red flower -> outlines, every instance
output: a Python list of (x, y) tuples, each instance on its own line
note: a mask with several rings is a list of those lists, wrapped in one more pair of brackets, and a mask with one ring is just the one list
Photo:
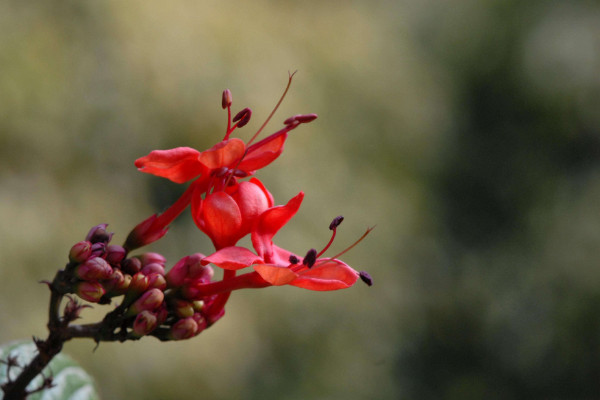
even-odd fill
[[(270, 119), (284, 97), (291, 82), (291, 75), (286, 91), (269, 117), (247, 144), (239, 138), (228, 138), (235, 129), (246, 124), (251, 116), (250, 108), (243, 110), (231, 120), (231, 94), (227, 89), (223, 96), (223, 107), (228, 109), (228, 126), (224, 139), (208, 150), (202, 152), (188, 147), (180, 147), (169, 150), (156, 150), (134, 162), (140, 171), (167, 178), (176, 183), (184, 183), (191, 180), (195, 180), (177, 202), (160, 215), (154, 215), (139, 224), (130, 234), (124, 247), (129, 250), (148, 244), (164, 236), (170, 223), (191, 203), (194, 220), (198, 227), (210, 236), (217, 248), (233, 245), (243, 236), (249, 232), (254, 218), (268, 207), (272, 206), (272, 199), (262, 184), (256, 180), (250, 181), (261, 189), (262, 195), (253, 186), (237, 184), (237, 180), (250, 175), (274, 161), (282, 152), (289, 132), (301, 124), (309, 122), (317, 118), (316, 114), (298, 115), (284, 121), (285, 127), (257, 143), (251, 144)], [(244, 193), (248, 189), (248, 198), (244, 200), (245, 194), (235, 197), (235, 193)]]
[[(226, 270), (235, 271), (252, 265), (254, 271), (225, 281), (208, 284), (195, 285), (198, 293), (203, 296), (244, 288), (286, 285), (287, 284), (311, 290), (324, 291), (334, 290), (347, 288), (353, 285), (361, 275), (345, 263), (335, 258), (318, 258), (329, 246), (334, 238), (318, 255), (315, 249), (310, 250), (302, 260), (296, 255), (273, 244), (272, 238), (297, 212), (303, 199), (303, 193), (300, 193), (283, 206), (271, 207), (259, 216), (251, 233), (252, 241), (256, 254), (243, 247), (232, 246), (223, 248), (202, 260), (203, 265), (211, 263)], [(338, 223), (332, 229), (335, 233)]]

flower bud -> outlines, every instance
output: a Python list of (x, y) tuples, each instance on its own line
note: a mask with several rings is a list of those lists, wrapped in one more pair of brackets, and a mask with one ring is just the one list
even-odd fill
[(91, 281), (93, 282), (83, 281), (77, 284), (75, 288), (75, 293), (81, 298), (87, 301), (95, 303), (99, 302), (102, 297), (106, 292), (103, 286), (99, 282)]
[(204, 307), (204, 301), (200, 300), (196, 300), (192, 302), (192, 305), (195, 311), (202, 311), (202, 310)]
[(91, 253), (91, 243), (88, 241), (81, 241), (73, 245), (69, 253), (69, 261), (76, 263), (81, 263), (85, 261), (90, 257)]
[(137, 293), (141, 293), (146, 291), (149, 285), (149, 278), (140, 272), (133, 275), (130, 283), (128, 288), (128, 292)]
[(127, 273), (131, 275), (133, 275), (139, 272), (141, 272), (140, 271), (142, 267), (142, 263), (139, 259), (134, 257), (135, 258), (129, 258), (122, 261), (121, 266), (122, 270)]
[(108, 245), (106, 248), (106, 256), (105, 258), (108, 263), (112, 264), (117, 265), (124, 259), (126, 255), (126, 251), (125, 250), (122, 246), (116, 245)]
[(89, 281), (96, 280), (100, 280), (109, 279), (114, 271), (107, 262), (103, 259), (99, 257), (95, 257), (78, 266), (75, 271), (76, 276), (81, 279)]
[(148, 275), (147, 274), (148, 280), (148, 287), (151, 288), (156, 288), (160, 290), (165, 290), (167, 287), (167, 283), (165, 278), (164, 275), (156, 273), (152, 273)]
[(191, 268), (195, 269), (201, 266), (200, 262), (205, 256), (199, 253), (196, 253), (189, 256), (187, 256), (178, 261), (169, 271), (166, 275), (167, 282), (170, 287), (178, 287), (182, 286), (187, 278)]
[(171, 338), (175, 340), (181, 340), (188, 339), (194, 336), (198, 331), (198, 325), (196, 321), (191, 317), (181, 319), (174, 324), (171, 329)]
[(85, 240), (89, 241), (92, 243), (99, 243), (97, 242), (108, 243), (111, 239), (114, 233), (108, 233), (106, 230), (108, 224), (99, 224), (99, 225), (92, 227), (87, 235)]
[(106, 244), (102, 242), (96, 242), (98, 243), (93, 243), (91, 247), (91, 253), (90, 257), (100, 257), (104, 255), (106, 251)]
[(110, 277), (104, 284), (105, 288), (108, 293), (116, 295), (123, 294), (128, 287), (130, 281), (127, 281), (124, 274), (118, 269), (114, 269)]
[(140, 255), (135, 258), (138, 258), (141, 262), (141, 266), (145, 266), (152, 263), (156, 263), (161, 265), (164, 267), (166, 263), (166, 258), (160, 254), (158, 253), (152, 252), (148, 252)]
[(147, 275), (155, 273), (163, 275), (165, 274), (164, 268), (162, 265), (155, 263), (151, 263), (142, 268), (141, 273)]
[(173, 307), (175, 311), (175, 313), (178, 317), (183, 318), (190, 317), (194, 315), (194, 309), (192, 303), (189, 302), (184, 300), (177, 299), (173, 301)]
[(127, 313), (129, 315), (134, 315), (146, 310), (149, 311), (153, 311), (160, 307), (164, 299), (164, 293), (158, 289), (154, 288), (147, 291), (134, 302), (130, 307)]
[(141, 312), (137, 315), (135, 320), (133, 324), (133, 331), (136, 336), (143, 336), (148, 334), (154, 330), (158, 325), (158, 321), (157, 316), (153, 313), (146, 310)]
[(203, 330), (207, 328), (208, 324), (205, 317), (200, 313), (196, 312), (192, 317), (196, 322), (198, 325), (198, 330), (196, 333), (196, 335), (203, 331)]
[(158, 240), (166, 234), (168, 230), (168, 224), (171, 221), (163, 221), (155, 214), (139, 223), (129, 234), (123, 247), (128, 251), (130, 251), (146, 245)]

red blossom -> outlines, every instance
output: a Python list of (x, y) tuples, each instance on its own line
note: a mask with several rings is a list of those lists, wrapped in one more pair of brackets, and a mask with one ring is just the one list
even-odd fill
[(210, 263), (226, 270), (231, 270), (235, 271), (252, 266), (254, 271), (231, 279), (227, 281), (208, 284), (203, 283), (196, 286), (201, 295), (220, 293), (241, 288), (252, 287), (278, 286), (287, 284), (311, 290), (322, 291), (334, 290), (347, 288), (353, 285), (359, 277), (359, 273), (343, 262), (334, 258), (316, 258), (316, 250), (311, 250), (300, 264), (298, 256), (273, 244), (273, 236), (297, 213), (303, 198), (303, 193), (300, 193), (283, 206), (271, 207), (259, 216), (251, 232), (252, 242), (257, 255), (243, 247), (232, 246), (223, 248), (203, 259), (202, 264), (206, 265)]
[[(238, 179), (252, 175), (258, 170), (272, 163), (282, 152), (289, 132), (301, 124), (310, 122), (316, 118), (315, 114), (299, 115), (289, 118), (282, 129), (253, 144), (252, 143), (271, 118), (286, 94), (293, 75), (290, 75), (288, 85), (278, 104), (262, 126), (247, 143), (237, 138), (229, 138), (236, 128), (244, 126), (251, 116), (251, 109), (245, 108), (231, 120), (231, 92), (227, 90), (223, 92), (222, 106), (228, 110), (228, 123), (224, 139), (211, 148), (203, 152), (187, 147), (180, 147), (168, 150), (155, 150), (135, 161), (136, 167), (143, 172), (166, 178), (177, 183), (193, 182), (180, 199), (162, 214), (152, 216), (141, 223), (130, 233), (124, 246), (128, 251), (156, 241), (166, 234), (169, 225), (191, 202), (194, 220), (200, 229), (209, 235), (217, 248), (234, 245), (241, 237), (250, 232), (253, 218), (265, 209), (265, 197), (270, 207), (273, 200), (260, 181), (251, 180), (263, 193), (258, 193), (255, 187), (238, 183)], [(256, 203), (251, 205), (247, 199)]]

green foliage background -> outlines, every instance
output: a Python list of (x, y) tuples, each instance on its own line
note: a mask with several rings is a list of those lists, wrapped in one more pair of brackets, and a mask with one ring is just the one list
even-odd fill
[[(279, 236), (278, 244), (299, 252), (326, 244), (330, 219), (341, 213), (346, 217), (333, 252), (353, 242), (367, 226), (377, 225), (371, 236), (344, 259), (374, 276), (375, 286), (330, 293), (315, 293), (287, 287), (235, 293), (221, 322), (191, 341), (164, 344), (149, 338), (135, 343), (104, 344), (94, 353), (91, 341), (71, 341), (65, 349), (95, 377), (103, 398), (167, 399), (174, 398), (231, 399), (477, 399), (594, 398), (600, 391), (600, 212), (600, 3), (593, 1), (346, 1), (175, 1), (7, 0), (0, 4), (0, 343), (45, 333), (47, 288), (37, 283), (64, 265), (70, 245), (83, 238), (90, 226), (107, 221), (119, 243), (137, 222), (170, 204), (184, 188), (136, 171), (132, 161), (153, 149), (184, 146), (206, 149), (223, 137), (226, 117), (219, 104), (222, 89), (232, 89), (235, 110), (250, 106), (254, 120), (239, 133), (247, 140), (268, 114), (285, 86), (288, 70), (299, 70), (289, 95), (270, 127), (271, 132), (290, 114), (316, 112), (319, 120), (292, 133), (283, 156), (259, 175), (281, 204), (302, 189), (307, 195), (300, 213)], [(177, 221), (165, 239), (148, 248), (165, 254), (172, 264), (185, 254), (212, 249), (187, 216)], [(105, 314), (106, 307), (84, 312), (86, 322)]]

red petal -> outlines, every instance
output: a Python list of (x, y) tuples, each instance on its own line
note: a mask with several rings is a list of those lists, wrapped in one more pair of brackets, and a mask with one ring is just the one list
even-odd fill
[(183, 183), (194, 178), (202, 173), (204, 169), (203, 165), (198, 162), (198, 155), (201, 153), (196, 150), (188, 147), (179, 147), (168, 150), (155, 150), (146, 156), (136, 160), (135, 165), (140, 171), (158, 176), (167, 178), (177, 183)]
[(237, 168), (246, 171), (254, 171), (264, 167), (276, 159), (283, 151), (285, 140), (289, 137), (287, 133), (288, 129), (284, 129), (260, 141), (249, 147), (243, 160)]
[(217, 192), (209, 195), (202, 201), (199, 208), (196, 206), (197, 200), (196, 192), (192, 202), (193, 216), (194, 220), (199, 228), (209, 236), (217, 249), (234, 245), (240, 237), (240, 230), (242, 222), (241, 214), (237, 204), (233, 198), (224, 192)]
[(313, 268), (300, 272), (299, 277), (289, 284), (291, 285), (311, 290), (320, 291), (325, 291), (343, 289), (352, 286), (357, 280), (359, 275), (356, 271), (346, 264), (338, 260), (330, 260), (326, 261), (318, 260)]
[(260, 215), (254, 226), (251, 237), (253, 245), (258, 255), (268, 262), (272, 262), (273, 249), (272, 238), (295, 214), (298, 210), (305, 194), (301, 192), (287, 202), (286, 206), (276, 206), (267, 210)]
[(231, 168), (235, 166), (244, 155), (246, 149), (243, 141), (236, 138), (223, 141), (214, 146), (210, 149), (199, 154), (198, 161), (210, 169), (215, 169), (223, 167)]
[(240, 228), (240, 234), (246, 235), (250, 232), (258, 217), (272, 205), (264, 191), (264, 187), (257, 185), (252, 182), (242, 182), (237, 185), (235, 193), (231, 194), (234, 199), (237, 203), (241, 213), (242, 219), (242, 225)]
[(254, 264), (263, 262), (263, 260), (249, 250), (242, 247), (233, 246), (231, 247), (226, 247), (202, 259), (202, 264), (205, 265), (211, 263), (223, 269), (236, 270), (244, 268)]
[(266, 281), (273, 285), (278, 286), (288, 284), (296, 279), (297, 279), (298, 275), (288, 268), (273, 265), (263, 264), (259, 264), (254, 266), (254, 270)]

